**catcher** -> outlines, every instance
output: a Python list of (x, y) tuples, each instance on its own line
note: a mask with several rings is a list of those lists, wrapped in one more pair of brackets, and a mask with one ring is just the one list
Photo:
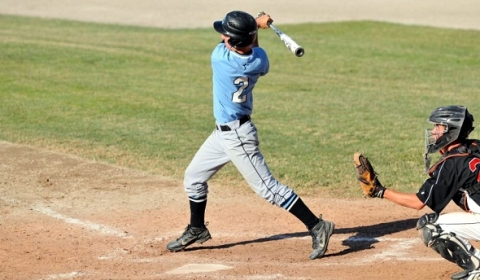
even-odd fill
[[(433, 125), (433, 129), (426, 129), (426, 146), (425, 161), (428, 168), (429, 177), (422, 185), (417, 193), (405, 193), (385, 188), (380, 182), (369, 160), (360, 153), (354, 153), (354, 161), (359, 180), (365, 196), (375, 198), (384, 198), (399, 205), (419, 210), (427, 206), (434, 212), (423, 215), (418, 221), (416, 227), (424, 244), (434, 250), (447, 260), (455, 263), (464, 270), (451, 276), (451, 279), (480, 279), (480, 250), (473, 247), (469, 240), (480, 240), (480, 140), (467, 138), (474, 128), (473, 123), (474, 119), (465, 106), (453, 106), (438, 107), (432, 112), (428, 120)], [(451, 200), (463, 210), (463, 212), (441, 213)], [(438, 152), (442, 155), (437, 162), (430, 167), (429, 154)]]

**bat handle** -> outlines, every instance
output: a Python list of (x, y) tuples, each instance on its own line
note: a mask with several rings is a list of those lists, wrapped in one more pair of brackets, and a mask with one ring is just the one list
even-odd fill
[[(257, 18), (261, 17), (262, 16), (266, 14), (264, 13), (266, 12), (262, 11), (257, 14)], [(267, 24), (270, 28), (272, 23), (271, 24), (270, 20), (268, 23), (267, 21)]]

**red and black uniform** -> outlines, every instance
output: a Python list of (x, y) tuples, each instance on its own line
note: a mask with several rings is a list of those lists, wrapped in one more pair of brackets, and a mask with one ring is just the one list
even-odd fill
[(443, 155), (431, 168), (429, 172), (430, 178), (427, 179), (419, 190), (416, 195), (421, 201), (435, 212), (440, 214), (451, 200), (465, 211), (473, 211), (466, 201), (466, 191), (470, 191), (470, 198), (480, 206), (480, 140), (466, 140), (464, 144), (456, 148)]

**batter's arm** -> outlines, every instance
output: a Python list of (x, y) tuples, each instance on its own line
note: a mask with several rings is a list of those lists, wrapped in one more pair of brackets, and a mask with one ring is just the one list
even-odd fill
[(419, 210), (423, 209), (425, 205), (417, 196), (416, 194), (412, 193), (406, 193), (400, 192), (390, 189), (386, 189), (384, 193), (384, 197), (383, 198), (388, 200), (396, 204), (406, 207), (414, 209)]
[(252, 48), (259, 47), (258, 37), (258, 33), (257, 33), (254, 40), (253, 45), (252, 43)]
[[(256, 18), (258, 28), (261, 29), (265, 29), (269, 28), (269, 23), (270, 25), (273, 21), (273, 19), (271, 19), (270, 15), (264, 14)], [(252, 45), (252, 47), (259, 47), (258, 36), (258, 31), (255, 37), (255, 39)]]

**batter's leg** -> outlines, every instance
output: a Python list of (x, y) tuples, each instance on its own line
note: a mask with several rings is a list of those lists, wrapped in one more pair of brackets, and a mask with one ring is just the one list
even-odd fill
[(313, 250), (309, 257), (311, 259), (321, 258), (326, 252), (330, 237), (333, 233), (335, 225), (331, 222), (316, 217), (297, 194), (287, 186), (281, 183), (273, 177), (263, 156), (259, 149), (259, 144), (257, 131), (253, 123), (250, 122), (245, 124), (235, 131), (222, 134), (225, 140), (226, 149), (225, 150), (227, 154), (251, 187), (257, 194), (271, 203), (283, 208), (290, 212), (305, 224), (312, 237), (312, 243)]
[(190, 210), (190, 222), (181, 236), (167, 244), (167, 249), (174, 252), (179, 251), (194, 243), (202, 243), (212, 238), (205, 224), (205, 211), (207, 202), (208, 186), (207, 181), (226, 164), (229, 160), (223, 149), (224, 145), (218, 134), (219, 131), (215, 130), (205, 141), (196, 153), (185, 172), (184, 183), (185, 190), (189, 198)]
[(186, 169), (184, 176), (184, 188), (190, 200), (196, 202), (201, 202), (206, 200), (208, 192), (208, 186), (207, 181), (219, 171), (226, 164), (230, 161), (229, 156), (225, 153), (223, 140), (220, 136), (221, 131), (214, 130), (210, 136), (205, 141), (199, 149)]

